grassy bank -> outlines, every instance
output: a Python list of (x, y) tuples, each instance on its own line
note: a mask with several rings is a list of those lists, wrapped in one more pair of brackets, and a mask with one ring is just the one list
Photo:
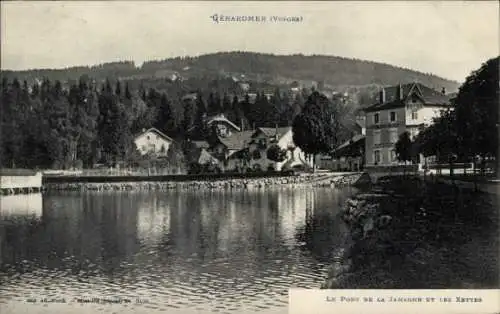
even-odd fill
[(399, 177), (383, 180), (373, 188), (371, 192), (360, 194), (348, 202), (342, 214), (344, 220), (351, 228), (349, 248), (339, 250), (338, 258), (334, 261), (331, 270), (323, 288), (393, 288), (420, 289), (443, 288), (491, 288), (499, 286), (499, 252), (498, 201), (494, 195), (466, 189), (459, 189), (451, 185), (437, 182), (423, 182), (416, 178), (412, 179)]

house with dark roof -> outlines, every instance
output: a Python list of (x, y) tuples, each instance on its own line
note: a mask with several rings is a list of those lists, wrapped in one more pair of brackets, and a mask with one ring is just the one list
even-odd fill
[[(279, 171), (283, 169), (291, 168), (297, 165), (309, 165), (302, 150), (296, 146), (293, 140), (292, 127), (278, 127), (272, 128), (260, 127), (252, 131), (245, 131), (244, 138), (240, 140), (238, 147), (242, 147), (238, 151), (234, 151), (228, 158), (226, 168), (231, 170), (235, 169), (250, 168), (257, 170), (267, 170), (271, 169)], [(271, 160), (267, 158), (267, 151), (272, 145), (276, 145), (287, 154), (284, 161), (278, 162)], [(232, 147), (237, 149), (237, 144)]]
[(366, 128), (366, 136), (365, 151), (366, 167), (379, 166), (389, 166), (398, 164), (395, 149), (395, 144), (398, 140), (399, 136), (407, 130), (413, 139), (421, 130), (432, 123), (434, 118), (439, 116), (443, 110), (450, 108), (450, 98), (446, 95), (444, 90), (440, 92), (419, 83), (413, 83), (409, 84), (399, 85), (382, 88), (379, 93), (378, 102), (364, 109)]
[(365, 159), (364, 160), (365, 152), (365, 147), (366, 137), (362, 134), (355, 134), (352, 138), (338, 146), (332, 153), (327, 155), (323, 154), (318, 155), (316, 159), (316, 164), (318, 168), (336, 171), (359, 171), (363, 170)]
[(143, 129), (141, 133), (137, 134), (134, 139), (135, 145), (142, 155), (150, 154), (154, 154), (158, 156), (166, 156), (170, 147), (174, 140), (162, 132), (155, 128), (151, 128), (149, 129)]
[(229, 136), (224, 136), (216, 135), (211, 138), (210, 143), (210, 147), (208, 150), (214, 157), (225, 163), (223, 167), (228, 168), (228, 161), (231, 156), (237, 152), (243, 150), (247, 146), (248, 146), (251, 140), (251, 137), (254, 131), (243, 131), (231, 133)]
[(331, 152), (328, 154), (319, 154), (316, 156), (315, 163), (318, 168), (336, 171), (359, 171), (363, 169), (365, 162), (365, 150), (366, 134), (365, 121), (364, 117), (356, 116), (356, 120), (352, 132), (354, 135), (348, 140), (342, 143)]

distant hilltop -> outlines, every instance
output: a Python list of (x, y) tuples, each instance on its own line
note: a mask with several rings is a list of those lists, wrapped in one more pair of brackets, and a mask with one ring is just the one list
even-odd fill
[(434, 75), (376, 62), (332, 56), (314, 55), (310, 56), (300, 55), (278, 55), (248, 52), (222, 52), (191, 57), (180, 57), (161, 60), (146, 61), (140, 66), (136, 66), (133, 61), (113, 62), (94, 66), (79, 66), (62, 69), (36, 69), (19, 71), (3, 70), (2, 77), (9, 79), (17, 78), (21, 81), (25, 80), (31, 83), (44, 78), (65, 82), (78, 79), (81, 75), (86, 75), (98, 80), (103, 80), (107, 78), (123, 80), (152, 79), (186, 79), (197, 77), (225, 76), (238, 80), (258, 81), (273, 84), (290, 84), (294, 82), (300, 82), (302, 86), (312, 82), (336, 89), (348, 87), (379, 86), (395, 85), (401, 83), (418, 82), (437, 90), (444, 88), (449, 92), (457, 91), (460, 83)]

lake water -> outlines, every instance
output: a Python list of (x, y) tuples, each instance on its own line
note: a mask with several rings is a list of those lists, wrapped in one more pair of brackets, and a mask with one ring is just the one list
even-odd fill
[[(334, 247), (342, 246), (347, 229), (336, 215), (348, 196), (355, 193), (354, 189), (280, 189), (273, 190), (136, 192), (78, 193), (2, 197), (0, 224), (0, 313), (153, 313), (159, 311), (167, 313), (287, 313), (288, 291), (290, 287), (319, 288), (325, 278)], [(102, 304), (111, 300), (123, 303)], [(102, 299), (97, 304), (92, 298)], [(44, 299), (55, 302), (39, 302)]]

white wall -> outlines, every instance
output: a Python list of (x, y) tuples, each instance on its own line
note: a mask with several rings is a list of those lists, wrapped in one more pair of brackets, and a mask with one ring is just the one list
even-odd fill
[[(268, 169), (271, 164), (275, 170), (280, 171), (284, 165), (292, 159), (291, 167), (297, 164), (302, 164), (305, 160), (305, 155), (299, 148), (294, 145), (292, 132), (291, 130), (281, 137), (277, 144), (281, 149), (285, 149), (287, 152), (287, 157), (285, 161), (278, 163), (267, 159), (267, 150), (265, 149), (259, 149), (259, 143), (258, 145), (260, 139), (266, 139), (267, 148), (271, 146), (269, 138), (263, 134), (259, 134), (258, 136), (254, 138), (255, 143), (249, 146), (250, 156), (251, 158), (248, 164), (248, 167), (253, 168), (257, 163), (260, 167), (264, 171)], [(233, 169), (237, 166), (241, 167), (243, 165), (243, 161), (235, 159), (231, 159), (233, 160), (229, 160), (226, 169)], [(260, 159), (252, 159), (253, 151), (258, 149), (260, 152)], [(292, 152), (288, 150), (288, 146), (294, 146), (295, 150)]]
[[(412, 124), (422, 124), (428, 125), (432, 123), (433, 121), (432, 119), (441, 115), (441, 110), (444, 108), (440, 107), (425, 107), (421, 108), (417, 111), (418, 119), (414, 120), (411, 120)], [(411, 117), (411, 112), (409, 112), (409, 116)]]
[[(155, 132), (149, 131), (139, 136), (135, 139), (135, 143), (140, 152), (144, 155), (149, 152), (153, 152), (157, 154), (162, 154), (166, 155), (172, 142), (164, 138)], [(160, 153), (163, 145), (165, 148), (165, 153)]]
[[(366, 139), (365, 150), (366, 166), (374, 165), (374, 151), (378, 150), (380, 153), (380, 161), (378, 165), (386, 164), (389, 165), (393, 163), (390, 152), (393, 148), (393, 146), (397, 138), (391, 138), (391, 130), (397, 130), (397, 134), (398, 136), (405, 131), (405, 127), (407, 119), (406, 114), (407, 114), (405, 106), (404, 107), (396, 108), (367, 113), (366, 124), (368, 130), (366, 132)], [(390, 121), (390, 112), (395, 112), (396, 116), (396, 121)], [(380, 133), (380, 142), (375, 142), (375, 133)], [(379, 115), (379, 122), (375, 124), (374, 117), (377, 112)], [(380, 126), (380, 128), (376, 128), (376, 124)]]
[(39, 171), (36, 175), (32, 176), (0, 176), (0, 188), (4, 189), (15, 188), (40, 188), (42, 185), (42, 175)]

